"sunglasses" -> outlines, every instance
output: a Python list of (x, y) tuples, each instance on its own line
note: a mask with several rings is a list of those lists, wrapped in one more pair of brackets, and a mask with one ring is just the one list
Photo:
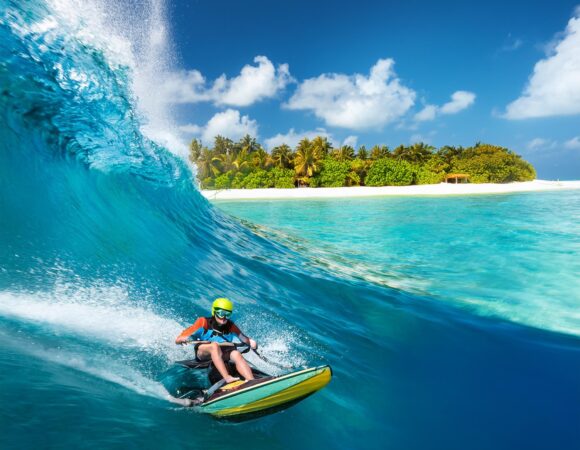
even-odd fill
[(232, 313), (232, 311), (230, 311), (222, 309), (216, 309), (215, 311), (215, 315), (216, 317), (224, 319), (222, 318), (228, 319), (231, 317)]

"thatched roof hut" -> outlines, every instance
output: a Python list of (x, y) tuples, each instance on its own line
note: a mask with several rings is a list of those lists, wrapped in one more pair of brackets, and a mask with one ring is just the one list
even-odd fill
[(446, 175), (445, 180), (446, 183), (452, 183), (456, 184), (461, 183), (469, 183), (469, 174), (453, 173)]

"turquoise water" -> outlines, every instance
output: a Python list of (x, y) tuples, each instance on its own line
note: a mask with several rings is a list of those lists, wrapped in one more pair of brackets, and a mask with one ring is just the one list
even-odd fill
[[(136, 23), (158, 25), (158, 21), (122, 20), (112, 4), (95, 9), (92, 1), (9, 2), (0, 0), (0, 388), (0, 448), (224, 448), (249, 449), (368, 448), (441, 449), (575, 448), (580, 438), (580, 343), (573, 305), (577, 305), (578, 201), (574, 193), (430, 200), (420, 199), (301, 203), (279, 210), (283, 203), (219, 205), (240, 218), (254, 207), (254, 221), (268, 228), (243, 223), (208, 203), (195, 188), (189, 166), (151, 133), (163, 114), (142, 105), (147, 66), (154, 64), (159, 53), (146, 51), (134, 58), (131, 51), (147, 48), (147, 42), (129, 46), (135, 36), (148, 38), (152, 33), (131, 29)], [(224, 295), (236, 300), (235, 322), (260, 343), (267, 357), (298, 366), (331, 363), (335, 376), (326, 388), (288, 411), (244, 424), (227, 424), (169, 403), (160, 380), (174, 361), (188, 356), (187, 350), (172, 344), (176, 335), (198, 315), (206, 314), (213, 298)], [(363, 210), (374, 214), (374, 220), (358, 220)], [(116, 34), (118, 29), (129, 29), (128, 36)], [(255, 360), (260, 369), (275, 371)]]
[(580, 336), (580, 192), (571, 190), (559, 192), (429, 198), (399, 198), (393, 197), (360, 199), (218, 202), (219, 208), (236, 217), (267, 228), (264, 233), (273, 232), (277, 238), (305, 250), (311, 257), (327, 263), (329, 267), (357, 278), (429, 296), (435, 299), (481, 315), (490, 315), (531, 326)]

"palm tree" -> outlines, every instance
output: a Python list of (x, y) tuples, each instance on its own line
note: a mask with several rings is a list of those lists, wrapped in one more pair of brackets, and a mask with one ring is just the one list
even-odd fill
[(285, 144), (272, 148), (272, 160), (275, 166), (283, 169), (286, 168), (290, 168), (293, 157), (292, 151), (290, 147)]
[(368, 159), (368, 151), (367, 151), (365, 146), (363, 144), (358, 150), (357, 154), (357, 158), (364, 161)]
[(220, 171), (216, 164), (214, 160), (215, 156), (213, 151), (207, 148), (203, 148), (199, 157), (197, 160), (198, 178), (202, 180), (213, 175), (217, 175)]
[[(358, 158), (350, 162), (351, 172), (349, 173), (349, 177), (351, 181), (356, 181), (360, 185), (364, 185), (364, 179), (366, 178), (367, 172), (372, 162), (367, 160), (363, 160)], [(352, 174), (352, 173), (356, 174), (357, 181)]]
[(332, 145), (328, 141), (327, 137), (317, 136), (311, 141), (311, 145), (315, 148), (317, 152), (319, 152), (321, 159), (327, 157), (332, 150)]
[(372, 147), (370, 157), (371, 160), (375, 160), (383, 158), (386, 158), (390, 156), (390, 152), (387, 146), (385, 145), (382, 146), (376, 145)]
[(314, 147), (307, 138), (303, 138), (299, 143), (296, 150), (294, 161), (295, 171), (298, 176), (303, 178), (307, 183), (307, 179), (320, 171), (321, 167), (321, 161), (322, 157), (320, 147)]
[(442, 146), (437, 152), (438, 155), (444, 159), (447, 164), (451, 164), (453, 160), (459, 158), (462, 154), (464, 152), (464, 148), (460, 146), (459, 147), (449, 146)]
[(225, 173), (235, 168), (234, 162), (236, 159), (236, 155), (232, 152), (224, 154), (218, 154), (213, 157), (212, 161), (217, 169), (218, 167), (220, 173)]
[(255, 168), (265, 169), (270, 166), (271, 161), (270, 159), (270, 155), (260, 146), (257, 150), (251, 153), (252, 163)]
[(223, 154), (227, 154), (234, 153), (234, 144), (232, 140), (224, 137), (220, 135), (216, 135), (214, 139), (214, 147), (213, 149), (216, 155)]
[(240, 172), (246, 172), (249, 167), (249, 162), (248, 153), (246, 149), (246, 147), (243, 147), (235, 157), (235, 158), (232, 163), (236, 170)]
[(350, 146), (346, 145), (342, 145), (339, 149), (334, 150), (332, 154), (333, 158), (338, 161), (349, 161), (353, 159), (354, 159), (355, 154), (354, 149)]
[(194, 163), (197, 161), (201, 154), (202, 148), (201, 142), (197, 139), (193, 139), (190, 144), (189, 149), (189, 157), (190, 161)]
[(259, 149), (260, 145), (257, 143), (256, 139), (252, 137), (248, 134), (247, 134), (242, 138), (241, 138), (238, 144), (239, 148), (242, 149), (246, 149), (247, 153), (250, 154)]
[(399, 159), (403, 159), (403, 156), (407, 154), (408, 152), (407, 147), (401, 144), (402, 145), (397, 146), (393, 151), (393, 157)]
[(419, 153), (417, 154), (427, 155), (427, 159), (431, 157), (435, 149), (435, 147), (431, 145), (421, 142), (412, 145), (414, 152)]
[(393, 154), (396, 158), (404, 160), (409, 162), (414, 163), (422, 164), (429, 160), (433, 155), (434, 147), (421, 142), (420, 143), (416, 143), (408, 147), (402, 146), (402, 145), (396, 148)]

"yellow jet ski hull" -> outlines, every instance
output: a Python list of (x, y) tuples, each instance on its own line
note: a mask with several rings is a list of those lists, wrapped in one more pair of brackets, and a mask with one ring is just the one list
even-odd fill
[(326, 386), (331, 381), (332, 371), (329, 365), (300, 370), (284, 375), (257, 379), (245, 382), (238, 381), (225, 385), (199, 406), (203, 411), (219, 418), (232, 418), (245, 415), (261, 415), (283, 409), (294, 404)]

